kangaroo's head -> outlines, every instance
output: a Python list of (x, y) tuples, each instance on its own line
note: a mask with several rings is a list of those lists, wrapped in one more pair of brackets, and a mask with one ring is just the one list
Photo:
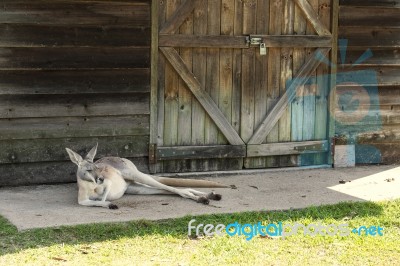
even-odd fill
[(78, 166), (77, 175), (78, 178), (96, 183), (95, 174), (96, 166), (93, 162), (95, 156), (97, 151), (97, 148), (98, 144), (96, 144), (89, 152), (84, 159), (78, 154), (67, 147), (66, 150), (69, 155), (71, 161)]

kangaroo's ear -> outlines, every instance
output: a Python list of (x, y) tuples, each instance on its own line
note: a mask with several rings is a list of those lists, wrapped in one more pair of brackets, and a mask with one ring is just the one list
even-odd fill
[(89, 152), (86, 156), (85, 159), (86, 160), (90, 162), (93, 162), (95, 156), (97, 152), (98, 143), (96, 143), (96, 144)]
[(71, 161), (78, 166), (81, 164), (83, 160), (81, 156), (68, 148), (66, 148), (66, 150), (68, 153)]

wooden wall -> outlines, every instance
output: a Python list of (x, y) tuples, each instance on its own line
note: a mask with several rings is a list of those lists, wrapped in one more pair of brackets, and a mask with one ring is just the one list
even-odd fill
[(141, 170), (147, 170), (149, 127), (150, 72), (150, 5), (150, 1), (138, 0), (103, 1), (63, 0), (2, 0), (0, 7), (0, 171), (0, 185), (10, 185), (75, 181), (75, 167), (68, 158), (64, 147), (68, 147), (82, 154), (86, 153), (95, 143), (99, 142), (98, 156), (117, 155), (132, 158)]
[[(343, 72), (350, 73), (354, 82), (351, 86), (339, 82), (337, 92), (338, 102), (336, 113), (337, 123), (335, 132), (347, 141), (356, 143), (356, 163), (400, 163), (400, 47), (400, 0), (341, 0), (339, 18), (339, 39), (348, 39), (348, 47), (346, 55), (338, 53), (338, 82)], [(368, 59), (363, 53), (369, 48), (372, 53)], [(341, 50), (345, 51), (343, 43)]]

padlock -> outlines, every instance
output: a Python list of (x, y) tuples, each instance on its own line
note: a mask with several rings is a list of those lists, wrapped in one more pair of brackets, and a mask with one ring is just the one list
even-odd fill
[(267, 53), (267, 51), (266, 44), (262, 42), (261, 44), (260, 42), (260, 55), (266, 55)]

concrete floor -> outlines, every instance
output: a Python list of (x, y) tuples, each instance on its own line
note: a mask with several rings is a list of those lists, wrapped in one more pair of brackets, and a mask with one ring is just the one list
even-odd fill
[[(400, 198), (400, 167), (394, 166), (366, 166), (364, 167), (328, 169), (270, 171), (220, 176), (210, 175), (201, 177), (205, 179), (214, 180), (229, 185), (235, 185), (238, 189), (224, 188), (213, 190), (223, 195), (223, 199), (219, 202), (213, 201), (208, 205), (203, 205), (190, 200), (171, 195), (160, 196), (150, 195), (142, 196), (126, 195), (122, 198), (113, 202), (119, 206), (119, 210), (111, 210), (99, 207), (85, 207), (77, 205), (77, 184), (49, 185), (6, 188), (0, 189), (0, 215), (6, 218), (20, 230), (92, 223), (129, 221), (142, 219), (155, 220), (202, 214), (281, 210), (326, 204), (332, 204), (344, 201), (364, 201), (369, 200), (376, 201)], [(344, 184), (340, 184), (341, 180), (351, 181)], [(205, 191), (211, 189), (199, 189)]]

